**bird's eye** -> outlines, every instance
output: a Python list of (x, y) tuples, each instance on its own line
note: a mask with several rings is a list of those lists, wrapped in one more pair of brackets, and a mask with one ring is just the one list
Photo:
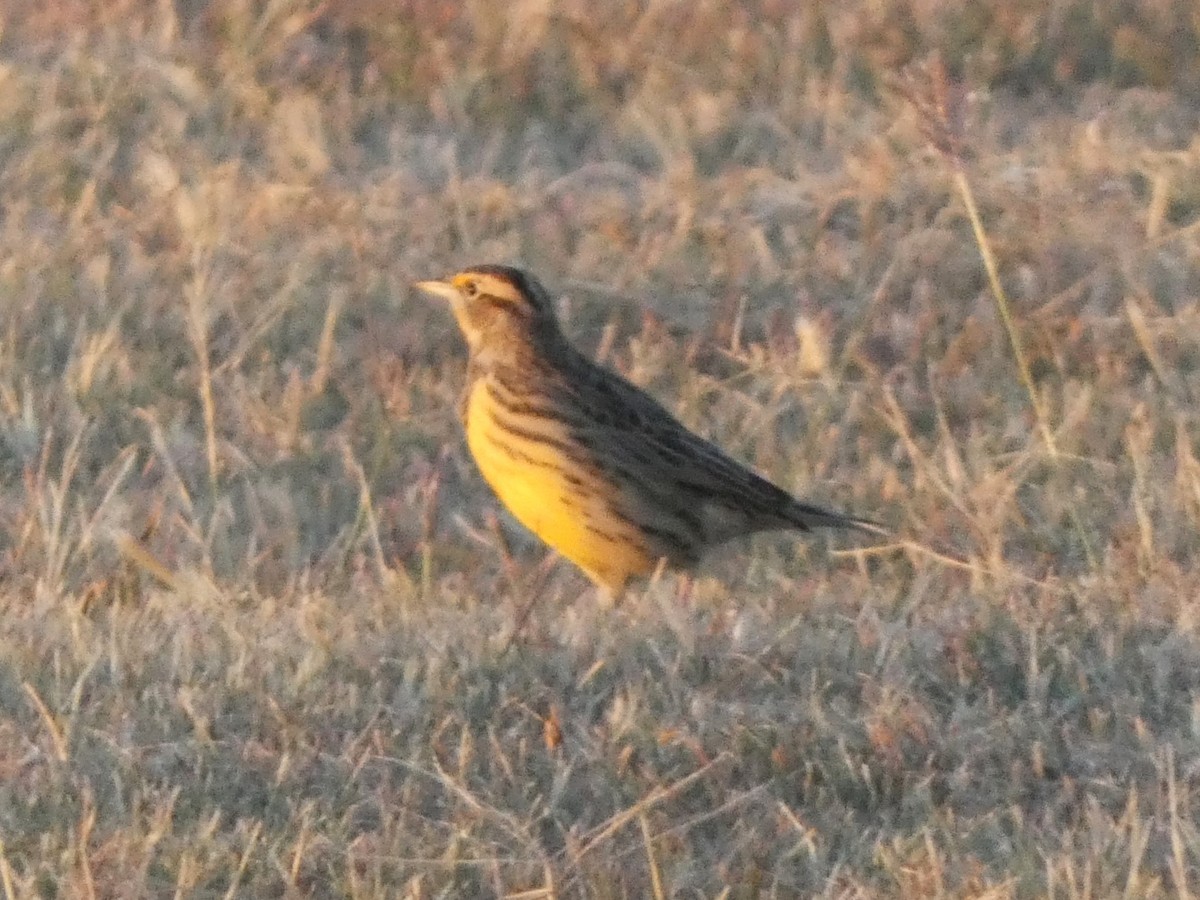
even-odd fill
[(478, 293), (478, 283), (472, 280), (467, 282), (464, 286), (464, 292), (468, 298), (474, 298)]

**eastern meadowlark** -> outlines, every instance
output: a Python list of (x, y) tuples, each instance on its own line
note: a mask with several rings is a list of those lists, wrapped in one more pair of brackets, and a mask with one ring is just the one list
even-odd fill
[(671, 567), (686, 568), (696, 563), (704, 550), (735, 537), (773, 529), (809, 530), (817, 525), (883, 533), (874, 523), (807, 504), (731, 459), (716, 446), (688, 430), (648, 394), (582, 355), (562, 334), (546, 290), (529, 274), (506, 266), (480, 264), (441, 281), (419, 281), (417, 288), (447, 300), (467, 343), (470, 359), (462, 412), (469, 449), (486, 481), (515, 518), (606, 590), (619, 595), (631, 578), (652, 573), (663, 558)]

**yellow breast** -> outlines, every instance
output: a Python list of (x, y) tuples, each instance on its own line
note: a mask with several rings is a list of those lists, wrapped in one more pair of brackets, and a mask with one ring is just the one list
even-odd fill
[(629, 578), (651, 572), (658, 561), (647, 548), (645, 539), (632, 524), (615, 516), (605, 498), (614, 489), (602, 481), (597, 472), (564, 454), (560, 446), (571, 439), (564, 426), (548, 418), (506, 409), (489, 386), (486, 377), (478, 380), (469, 392), (466, 408), (467, 443), (480, 471), (497, 496), (519, 522), (586, 573), (595, 582), (618, 593)]

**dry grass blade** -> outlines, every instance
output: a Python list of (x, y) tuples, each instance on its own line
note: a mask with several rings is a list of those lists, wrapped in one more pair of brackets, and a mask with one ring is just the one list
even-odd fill
[(653, 845), (653, 839), (650, 827), (644, 811), (637, 814), (651, 879), (652, 896), (657, 900), (665, 900), (666, 896), (661, 873)]
[(114, 543), (121, 555), (138, 569), (153, 577), (165, 587), (172, 590), (177, 590), (181, 588), (180, 580), (174, 572), (157, 558), (139, 541), (127, 533), (119, 532), (114, 537)]
[(0, 884), (4, 889), (4, 900), (17, 900), (18, 896), (14, 884), (12, 868), (9, 862), (5, 846), (3, 840), (0, 840)]
[(208, 334), (208, 281), (201, 254), (197, 250), (193, 264), (195, 268), (186, 292), (188, 334), (191, 341), (199, 372), (198, 392), (201, 404), (204, 425), (206, 457), (211, 488), (215, 491), (218, 485), (220, 473), (216, 429), (216, 406), (213, 393), (212, 374)]
[(89, 850), (92, 833), (96, 823), (97, 814), (90, 793), (84, 796), (83, 818), (78, 827), (77, 844), (77, 856), (84, 889), (84, 896), (90, 900), (95, 900), (97, 895), (92, 863)]
[(262, 831), (263, 825), (262, 821), (255, 821), (251, 830), (244, 849), (240, 856), (238, 864), (225, 895), (226, 900), (233, 900), (238, 896), (240, 883), (246, 872)]
[(595, 850), (629, 823), (656, 806), (676, 796), (707, 775), (715, 768), (728, 762), (731, 757), (726, 753), (721, 753), (699, 769), (665, 787), (657, 787), (633, 805), (615, 814), (605, 822), (591, 831), (576, 852), (572, 854), (571, 863), (577, 867), (586, 856)]
[(50, 738), (54, 749), (55, 757), (59, 762), (65, 763), (69, 761), (69, 740), (54, 716), (44, 702), (33, 685), (25, 681), (22, 686), (27, 696), (37, 712)]
[(526, 846), (529, 852), (527, 859), (539, 861), (545, 871), (549, 871), (550, 862), (546, 858), (540, 846), (530, 833), (529, 828), (513, 815), (505, 812), (481, 800), (455, 777), (444, 769), (438, 761), (434, 760), (432, 772), (410, 762), (398, 760), (389, 760), (425, 778), (432, 779), (446, 789), (476, 813), (485, 817), (499, 825), (510, 835)]
[(512, 893), (507, 893), (503, 895), (504, 900), (542, 900), (556, 896), (552, 887), (543, 887)]

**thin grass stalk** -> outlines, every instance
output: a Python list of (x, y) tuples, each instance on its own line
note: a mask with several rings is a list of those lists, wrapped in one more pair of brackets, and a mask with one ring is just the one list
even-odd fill
[(1048, 417), (1037, 391), (1010, 308), (1008, 299), (999, 277), (997, 265), (968, 180), (961, 164), (955, 164), (953, 179), (966, 209), (978, 248), (985, 267), (996, 308), (1004, 326), (1018, 372), (1034, 412), (1040, 434), (1051, 457), (1057, 458), (1058, 451)]

